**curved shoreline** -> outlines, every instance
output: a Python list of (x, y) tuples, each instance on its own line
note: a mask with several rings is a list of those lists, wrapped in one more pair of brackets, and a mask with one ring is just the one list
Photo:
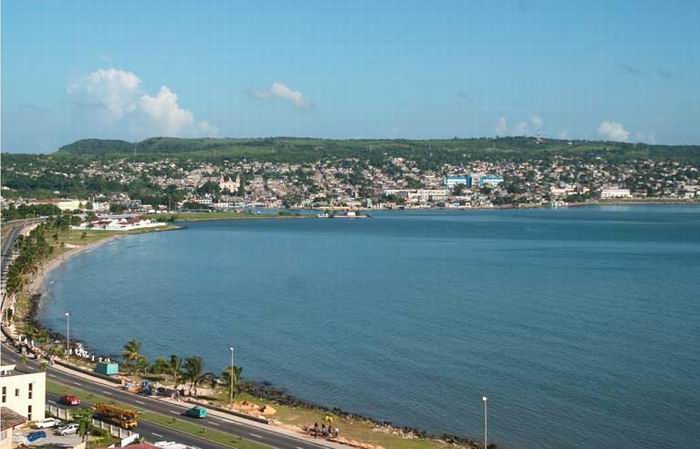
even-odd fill
[[(266, 381), (244, 380), (242, 391), (256, 397), (276, 404), (293, 407), (301, 407), (321, 412), (331, 413), (343, 418), (365, 422), (373, 426), (398, 435), (402, 438), (420, 438), (428, 440), (436, 440), (449, 444), (475, 449), (480, 447), (476, 441), (468, 437), (445, 433), (433, 434), (417, 427), (397, 425), (387, 420), (380, 420), (357, 413), (344, 410), (338, 407), (322, 405), (301, 399), (283, 389), (278, 388)], [(50, 274), (65, 262), (92, 249), (107, 243), (133, 234), (133, 232), (109, 236), (96, 242), (86, 244), (76, 248), (72, 248), (61, 255), (51, 258), (43, 264), (27, 285), (27, 294), (29, 298), (29, 308), (21, 322), (46, 331), (55, 339), (64, 339), (65, 337), (61, 332), (45, 326), (37, 320), (37, 313), (47, 291), (47, 282)], [(89, 341), (83, 346), (89, 349)]]

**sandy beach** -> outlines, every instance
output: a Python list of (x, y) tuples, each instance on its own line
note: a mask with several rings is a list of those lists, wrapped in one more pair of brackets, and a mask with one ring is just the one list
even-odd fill
[(86, 251), (127, 235), (114, 235), (107, 237), (102, 240), (71, 248), (67, 251), (59, 256), (53, 257), (41, 265), (27, 286), (27, 292), (30, 297), (43, 293), (46, 281), (49, 274), (67, 260)]

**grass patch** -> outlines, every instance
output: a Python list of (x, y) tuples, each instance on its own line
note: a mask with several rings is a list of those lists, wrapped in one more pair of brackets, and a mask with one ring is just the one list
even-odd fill
[(220, 431), (205, 428), (190, 421), (178, 418), (174, 416), (169, 416), (144, 410), (138, 407), (116, 401), (108, 397), (92, 393), (77, 387), (68, 386), (47, 380), (46, 388), (48, 392), (60, 395), (73, 394), (77, 395), (81, 400), (85, 404), (93, 405), (99, 402), (110, 403), (125, 407), (139, 410), (140, 414), (139, 420), (151, 423), (156, 425), (183, 433), (198, 437), (202, 439), (236, 449), (269, 449), (268, 446), (248, 440)]
[[(449, 447), (454, 448), (454, 446), (438, 440), (426, 438), (407, 438), (377, 429), (374, 423), (366, 420), (336, 417), (334, 427), (340, 428), (340, 436), (362, 442), (381, 446), (387, 449), (445, 449)], [(316, 422), (322, 425), (326, 412), (317, 409), (306, 407), (295, 407), (283, 405), (257, 398), (246, 393), (242, 393), (236, 396), (236, 401), (246, 401), (253, 402), (259, 405), (269, 405), (278, 412), (270, 418), (285, 424), (301, 426), (312, 425)], [(228, 403), (228, 396), (226, 392), (218, 391), (218, 398), (222, 404)]]

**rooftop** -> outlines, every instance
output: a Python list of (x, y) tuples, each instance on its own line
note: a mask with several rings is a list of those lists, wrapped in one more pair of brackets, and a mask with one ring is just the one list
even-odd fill
[(12, 429), (22, 424), (27, 421), (27, 419), (10, 409), (6, 407), (0, 407), (0, 431), (4, 431), (10, 429)]

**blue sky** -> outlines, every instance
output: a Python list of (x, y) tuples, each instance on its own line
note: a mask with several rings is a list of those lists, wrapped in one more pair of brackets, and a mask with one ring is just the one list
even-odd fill
[(425, 138), (536, 134), (555, 137), (700, 144), (700, 1), (555, 1), (539, 0), (407, 1), (48, 1), (2, 0), (2, 152), (50, 152), (76, 139), (92, 137), (136, 140), (155, 135), (194, 136), (312, 136), (338, 138), (379, 137)]

